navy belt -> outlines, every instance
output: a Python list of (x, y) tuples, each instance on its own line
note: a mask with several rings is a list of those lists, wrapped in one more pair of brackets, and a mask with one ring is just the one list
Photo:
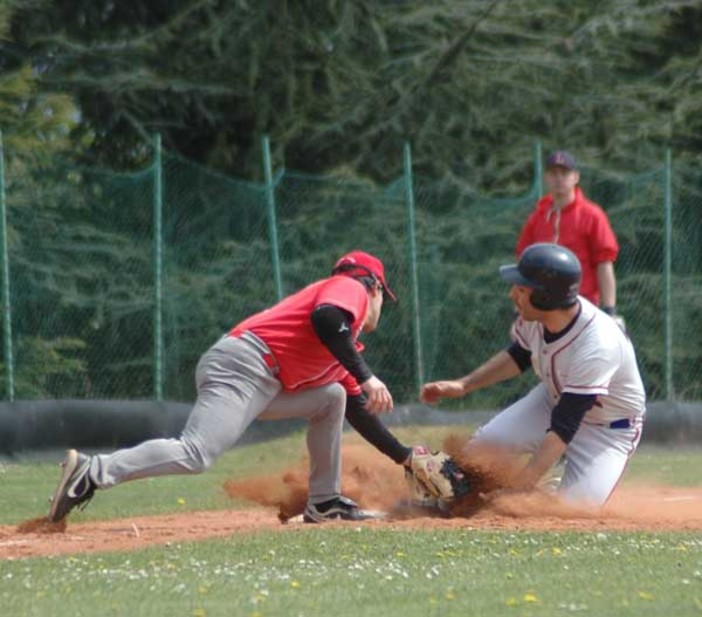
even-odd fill
[(628, 417), (623, 419), (618, 420), (611, 422), (608, 426), (612, 429), (626, 429), (631, 428), (632, 424)]

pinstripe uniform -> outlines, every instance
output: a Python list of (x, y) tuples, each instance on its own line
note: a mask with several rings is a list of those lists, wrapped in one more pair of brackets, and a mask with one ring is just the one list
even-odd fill
[(618, 483), (630, 457), (639, 443), (645, 412), (645, 394), (632, 343), (611, 318), (582, 297), (578, 297), (582, 309), (573, 326), (565, 335), (550, 343), (545, 342), (543, 325), (536, 321), (517, 320), (515, 331), (517, 344), (530, 352), (532, 365), (541, 382), (527, 395), (496, 416), (475, 434), (478, 440), (512, 446), (525, 451), (534, 451), (541, 442), (550, 425), (551, 411), (564, 393), (593, 395), (597, 397), (595, 404), (585, 415), (573, 439), (565, 451), (566, 467), (559, 491), (567, 499), (587, 502), (599, 505), (604, 504)]

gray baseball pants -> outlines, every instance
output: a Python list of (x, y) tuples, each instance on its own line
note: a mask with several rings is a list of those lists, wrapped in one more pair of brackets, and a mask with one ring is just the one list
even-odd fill
[(239, 337), (223, 337), (204, 354), (198, 364), (196, 374), (198, 397), (179, 439), (156, 439), (110, 454), (92, 456), (90, 476), (98, 488), (108, 488), (126, 481), (162, 475), (201, 473), (211, 465), (219, 455), (234, 445), (254, 419), (273, 420), (288, 418), (304, 418), (308, 420), (307, 444), (310, 460), (309, 503), (320, 503), (340, 495), (341, 471), (340, 446), (347, 397), (344, 388), (337, 383), (293, 393), (283, 391), (280, 381), (275, 377), (276, 369), (269, 367), (263, 357), (271, 352), (260, 339), (251, 333), (246, 332)]

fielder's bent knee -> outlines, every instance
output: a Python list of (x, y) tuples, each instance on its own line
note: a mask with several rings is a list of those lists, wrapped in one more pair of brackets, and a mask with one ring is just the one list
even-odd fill
[(345, 415), (346, 401), (346, 391), (339, 383), (332, 383), (319, 388), (315, 395), (318, 401), (317, 412), (312, 419), (317, 420), (324, 418), (329, 419), (333, 417), (338, 419), (342, 422)]
[(346, 400), (347, 396), (346, 391), (339, 383), (334, 383), (324, 387), (327, 392), (331, 403), (338, 407), (345, 408)]
[(182, 438), (181, 441), (186, 457), (186, 465), (191, 474), (200, 474), (207, 470), (213, 463), (216, 459), (219, 453), (209, 452), (206, 447), (201, 447), (192, 441)]
[(345, 414), (347, 395), (346, 391), (339, 383), (333, 383), (326, 387), (328, 400), (327, 401), (327, 406), (330, 412), (335, 412), (343, 417)]

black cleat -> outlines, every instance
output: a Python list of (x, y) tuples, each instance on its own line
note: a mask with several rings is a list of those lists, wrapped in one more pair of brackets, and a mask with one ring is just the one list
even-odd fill
[(306, 523), (319, 523), (337, 520), (352, 521), (359, 521), (383, 518), (385, 517), (384, 513), (365, 511), (359, 508), (355, 502), (348, 498), (341, 496), (319, 504), (308, 504), (303, 515), (303, 521)]
[(82, 509), (86, 506), (88, 501), (92, 498), (96, 489), (95, 485), (89, 476), (90, 458), (71, 448), (67, 453), (66, 459), (61, 464), (63, 470), (61, 478), (53, 498), (48, 518), (50, 522), (60, 522), (76, 507), (82, 505)]

